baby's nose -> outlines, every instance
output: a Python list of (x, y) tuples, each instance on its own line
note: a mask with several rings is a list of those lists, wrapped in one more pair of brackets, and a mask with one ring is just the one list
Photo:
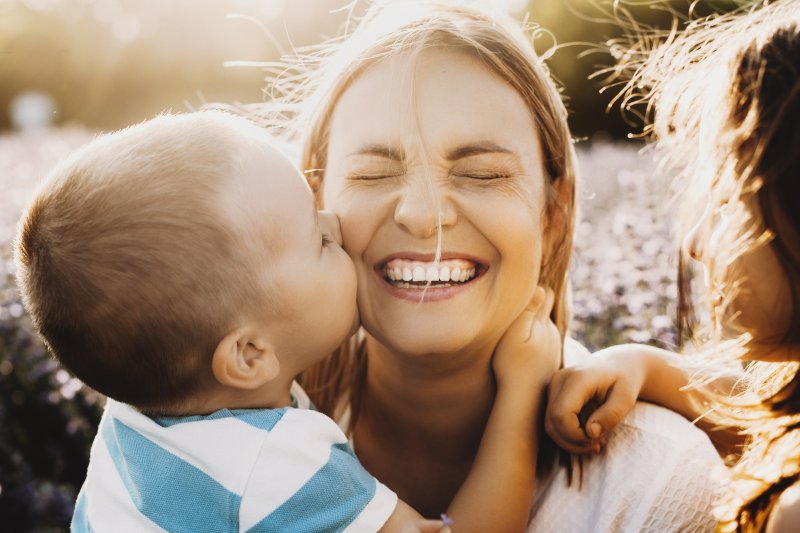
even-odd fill
[(341, 228), (339, 220), (335, 213), (328, 211), (319, 211), (319, 218), (322, 231), (338, 244), (341, 247), (343, 242), (342, 239)]

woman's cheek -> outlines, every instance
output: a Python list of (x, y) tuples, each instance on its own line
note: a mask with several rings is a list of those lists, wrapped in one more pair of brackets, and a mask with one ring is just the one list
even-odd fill
[(380, 212), (380, 208), (375, 201), (363, 198), (356, 192), (342, 188), (340, 184), (333, 183), (331, 189), (324, 195), (326, 208), (334, 212), (339, 219), (343, 241), (343, 247), (354, 260), (363, 252), (369, 240), (368, 228), (374, 224), (375, 213)]
[(488, 194), (476, 200), (474, 212), (481, 213), (480, 217), (483, 222), (478, 225), (483, 227), (486, 236), (506, 259), (523, 262), (526, 269), (537, 268), (541, 261), (543, 230), (541, 223), (542, 202), (520, 195), (498, 194)]

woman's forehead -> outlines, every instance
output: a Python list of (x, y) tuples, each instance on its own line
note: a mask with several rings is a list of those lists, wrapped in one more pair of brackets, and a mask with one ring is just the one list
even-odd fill
[(454, 146), (477, 143), (491, 143), (519, 152), (530, 150), (536, 143), (536, 134), (531, 114), (523, 98), (512, 86), (474, 56), (464, 51), (435, 48), (422, 51), (418, 55), (404, 54), (384, 59), (364, 70), (343, 93), (333, 111), (330, 133), (330, 152), (349, 154), (366, 145), (383, 145), (413, 150), (415, 144), (424, 144), (427, 150), (453, 151)]

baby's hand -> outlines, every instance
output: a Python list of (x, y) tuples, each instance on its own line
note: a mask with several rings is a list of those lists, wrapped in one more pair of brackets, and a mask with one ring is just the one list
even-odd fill
[(554, 294), (551, 290), (537, 287), (530, 304), (512, 324), (503, 336), (495, 351), (492, 364), (499, 388), (518, 385), (529, 389), (534, 386), (544, 387), (560, 365), (562, 345), (560, 334), (550, 317), (554, 301)]
[(559, 370), (553, 377), (550, 383), (545, 423), (546, 432), (560, 447), (573, 454), (597, 453), (605, 443), (605, 435), (621, 421), (633, 408), (642, 389), (646, 375), (645, 363), (639, 358), (635, 357), (623, 346), (614, 346), (597, 352), (586, 362), (580, 365)]

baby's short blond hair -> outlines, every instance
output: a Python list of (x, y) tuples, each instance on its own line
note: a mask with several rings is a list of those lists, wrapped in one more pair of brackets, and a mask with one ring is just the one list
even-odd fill
[(218, 342), (235, 324), (236, 319), (264, 302), (262, 287), (243, 256), (239, 236), (217, 207), (216, 198), (235, 176), (243, 143), (252, 142), (255, 126), (244, 120), (217, 111), (178, 115), (164, 115), (121, 131), (97, 138), (53, 170), (20, 221), (16, 252), (19, 283), (27, 310), (52, 353), (81, 380), (101, 393), (152, 412), (170, 412), (212, 381), (210, 359)]

